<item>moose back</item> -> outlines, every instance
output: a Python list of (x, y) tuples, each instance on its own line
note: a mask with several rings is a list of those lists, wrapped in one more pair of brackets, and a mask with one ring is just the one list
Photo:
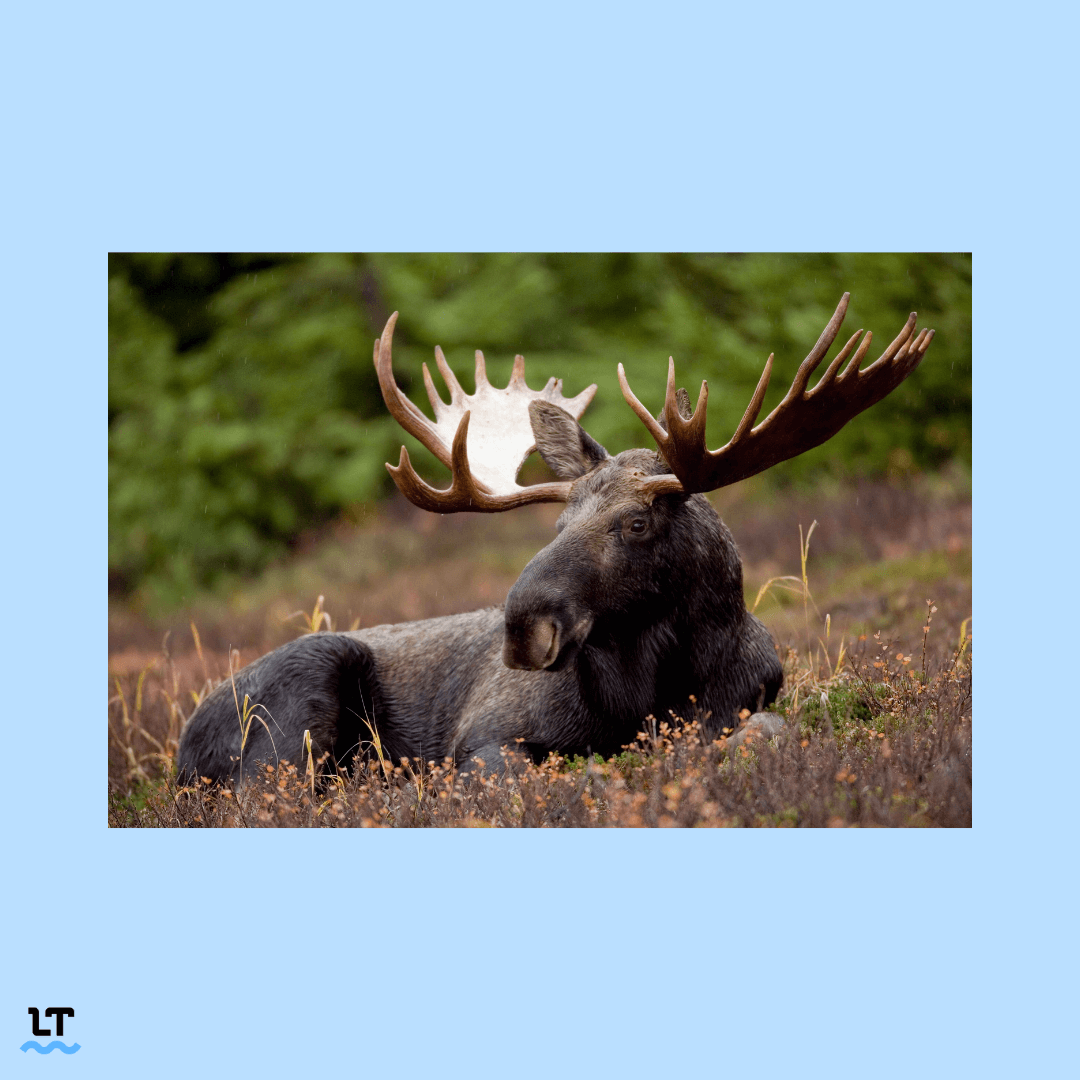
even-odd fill
[[(520, 355), (505, 390), (490, 385), (481, 352), (476, 352), (476, 393), (465, 394), (437, 347), (435, 360), (451, 393), (449, 406), (437, 393), (426, 364), (422, 372), (436, 421), (430, 420), (398, 389), (391, 370), (395, 312), (375, 346), (374, 357), (384, 400), (395, 419), (452, 470), (452, 484), (444, 491), (429, 486), (414, 471), (405, 448), (390, 475), (410, 501), (433, 512), (497, 512), (540, 500), (565, 502), (554, 540), (529, 562), (501, 607), (403, 624), (303, 636), (258, 659), (211, 692), (185, 725), (177, 758), (180, 781), (234, 779), (259, 764), (322, 758), (342, 768), (378, 742), (386, 757), (498, 765), (503, 746), (541, 757), (550, 751), (611, 753), (632, 740), (647, 716), (686, 715), (691, 699), (710, 734), (735, 726), (740, 709), (759, 710), (776, 699), (783, 673), (769, 632), (744, 606), (741, 565), (734, 541), (703, 493), (745, 478), (821, 443), (893, 389), (917, 366), (933, 338), (932, 329), (915, 333), (915, 312), (878, 360), (861, 368), (873, 335), (859, 331), (845, 343), (812, 390), (806, 385), (838, 334), (850, 297), (846, 293), (779, 406), (755, 427), (771, 372), (771, 357), (732, 440), (715, 452), (705, 448), (706, 383), (692, 413), (686, 391), (676, 390), (671, 360), (664, 408), (655, 419), (634, 395), (619, 364), (623, 396), (653, 437), (659, 450), (634, 449), (612, 456), (577, 424), (597, 387), (567, 399), (554, 378), (540, 392), (528, 389)], [(535, 449), (559, 480), (520, 488), (516, 473)]]

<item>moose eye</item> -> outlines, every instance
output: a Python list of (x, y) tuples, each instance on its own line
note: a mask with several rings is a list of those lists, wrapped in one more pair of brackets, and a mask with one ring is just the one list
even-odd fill
[(630, 525), (630, 532), (636, 535), (640, 535), (644, 533), (646, 529), (646, 522), (642, 519), (634, 519)]

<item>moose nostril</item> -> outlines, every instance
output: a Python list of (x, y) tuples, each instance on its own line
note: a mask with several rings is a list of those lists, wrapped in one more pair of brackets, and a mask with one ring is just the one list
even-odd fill
[(537, 647), (536, 651), (538, 654), (546, 638), (547, 644), (543, 658), (538, 666), (545, 669), (554, 662), (559, 652), (560, 637), (556, 623), (547, 622), (543, 632), (537, 636)]
[(521, 627), (512, 632), (508, 628), (504, 644), (503, 655), (504, 662), (508, 667), (521, 670), (542, 670), (552, 665), (557, 659), (561, 645), (561, 636), (557, 623), (548, 619), (539, 619), (523, 628)]

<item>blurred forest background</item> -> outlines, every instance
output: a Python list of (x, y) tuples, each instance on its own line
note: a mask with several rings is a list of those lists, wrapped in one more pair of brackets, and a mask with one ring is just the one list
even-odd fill
[(466, 390), (472, 391), (473, 350), (484, 350), (492, 383), (506, 385), (515, 352), (524, 353), (528, 384), (539, 389), (554, 374), (572, 396), (594, 381), (600, 388), (582, 422), (611, 453), (652, 442), (618, 391), (616, 364), (623, 361), (634, 392), (655, 412), (662, 405), (667, 356), (674, 355), (678, 382), (695, 398), (702, 378), (710, 382), (708, 446), (724, 444), (741, 418), (769, 352), (775, 352), (774, 373), (761, 417), (776, 405), (846, 289), (853, 295), (840, 341), (864, 326), (876, 335), (866, 363), (880, 355), (913, 309), (938, 335), (917, 374), (827, 444), (768, 472), (762, 483), (796, 494), (821, 481), (893, 480), (941, 470), (971, 476), (971, 257), (965, 254), (735, 255), (676, 254), (312, 255), (114, 254), (109, 259), (109, 590), (112, 601), (160, 614), (254, 576), (295, 549), (301, 538), (335, 522), (361, 520), (394, 489), (384, 466), (405, 442), (420, 472), (441, 486), (449, 473), (397, 427), (384, 410), (372, 363), (372, 344), (392, 311), (402, 312), (393, 343), (397, 382), (429, 413), (420, 370), (439, 343)]

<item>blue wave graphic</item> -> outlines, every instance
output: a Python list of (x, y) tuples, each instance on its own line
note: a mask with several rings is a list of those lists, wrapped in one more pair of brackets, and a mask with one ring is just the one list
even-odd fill
[(80, 1048), (80, 1044), (76, 1043), (70, 1047), (58, 1040), (54, 1040), (44, 1047), (35, 1040), (31, 1040), (24, 1043), (20, 1048), (24, 1052), (32, 1049), (36, 1050), (39, 1054), (46, 1054), (50, 1053), (54, 1050), (59, 1050), (63, 1053), (69, 1055), (77, 1052)]

